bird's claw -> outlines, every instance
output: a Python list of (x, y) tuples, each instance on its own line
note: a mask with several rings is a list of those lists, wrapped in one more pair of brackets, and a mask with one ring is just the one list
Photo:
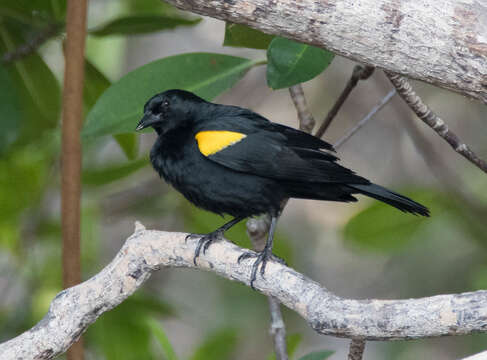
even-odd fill
[(286, 264), (285, 260), (279, 257), (274, 255), (270, 249), (265, 249), (261, 252), (257, 252), (249, 251), (242, 254), (238, 257), (237, 263), (240, 264), (242, 260), (246, 260), (246, 259), (254, 257), (256, 258), (252, 266), (250, 285), (253, 290), (255, 290), (254, 283), (256, 279), (259, 266), (260, 264), (260, 273), (262, 277), (264, 277), (266, 265), (269, 260), (272, 260), (285, 265)]
[(206, 234), (202, 235), (198, 234), (191, 234), (187, 235), (185, 241), (186, 241), (190, 238), (200, 237), (199, 238), (198, 243), (196, 248), (195, 253), (193, 260), (194, 265), (196, 265), (196, 261), (199, 256), (200, 256), (201, 250), (202, 248), (203, 250), (203, 254), (206, 254), (206, 252), (213, 241), (221, 239), (223, 233), (221, 230), (217, 229), (216, 231)]

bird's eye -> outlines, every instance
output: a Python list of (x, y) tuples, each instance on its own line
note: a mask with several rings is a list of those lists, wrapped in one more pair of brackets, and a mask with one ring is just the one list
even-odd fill
[(166, 100), (165, 100), (162, 105), (163, 105), (164, 108), (168, 108), (169, 106), (169, 102)]

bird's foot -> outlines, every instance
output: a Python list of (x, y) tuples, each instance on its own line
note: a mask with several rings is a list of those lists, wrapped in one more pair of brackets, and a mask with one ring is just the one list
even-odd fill
[(193, 260), (193, 262), (196, 266), (196, 261), (200, 254), (202, 249), (204, 255), (213, 241), (221, 239), (223, 235), (224, 231), (222, 229), (218, 229), (210, 233), (201, 235), (202, 234), (190, 234), (186, 236), (185, 241), (191, 238), (199, 238), (199, 240), (196, 248), (195, 253)]
[(266, 248), (260, 252), (248, 251), (240, 255), (237, 261), (240, 264), (242, 260), (246, 260), (246, 259), (254, 257), (256, 258), (252, 266), (250, 285), (253, 290), (255, 290), (253, 285), (256, 278), (258, 269), (260, 264), (260, 273), (262, 277), (264, 277), (265, 269), (268, 261), (272, 260), (285, 265), (286, 264), (285, 260), (273, 254), (271, 249)]

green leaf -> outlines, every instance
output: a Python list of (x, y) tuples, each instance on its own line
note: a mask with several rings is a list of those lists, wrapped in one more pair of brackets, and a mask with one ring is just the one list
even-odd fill
[(201, 18), (191, 19), (176, 16), (156, 15), (133, 15), (119, 18), (111, 21), (89, 32), (91, 35), (98, 36), (119, 35), (151, 33), (174, 28), (178, 26), (192, 26), (198, 24), (201, 20)]
[(107, 89), (109, 88), (111, 84), (107, 77), (91, 62), (85, 58), (85, 78), (83, 94), (83, 101), (87, 112), (93, 107), (98, 99), (103, 93)]
[[(100, 71), (89, 61), (85, 59), (85, 79), (83, 96), (85, 108), (85, 112), (88, 112), (94, 105), (101, 95), (111, 84), (104, 74)], [(119, 134), (114, 136), (114, 138), (121, 148), (128, 159), (133, 160), (138, 156), (138, 136), (134, 133), (126, 133), (124, 134)]]
[(299, 360), (322, 360), (326, 359), (332, 355), (333, 353), (334, 355), (334, 351), (319, 351), (317, 352), (313, 352), (306, 355), (300, 358)]
[(0, 157), (10, 144), (12, 144), (17, 138), (20, 131), (20, 124), (22, 120), (22, 115), (20, 106), (21, 102), (17, 97), (15, 92), (10, 91), (14, 86), (7, 71), (4, 66), (0, 65), (0, 130)]
[(278, 89), (288, 87), (310, 80), (320, 74), (330, 64), (334, 57), (333, 53), (326, 50), (307, 45), (283, 38), (276, 37), (271, 43), (267, 51), (268, 64), (267, 69), (267, 85), (273, 89)]
[(82, 176), (82, 180), (85, 185), (99, 186), (108, 184), (126, 177), (132, 174), (148, 164), (148, 159), (142, 158), (137, 160), (130, 162), (122, 164), (112, 165), (102, 169), (95, 169), (84, 170)]
[[(395, 251), (400, 249), (415, 239), (428, 218), (404, 213), (388, 205), (378, 201), (374, 201), (371, 205), (350, 219), (344, 228), (343, 233), (345, 240), (357, 245), (362, 248), (370, 250), (385, 252)], [(429, 207), (431, 207), (433, 196), (433, 192), (417, 192), (407, 195), (412, 199)]]
[(233, 86), (256, 62), (244, 58), (208, 53), (190, 53), (160, 59), (134, 70), (112, 85), (100, 98), (88, 115), (82, 134), (85, 139), (93, 138), (104, 135), (132, 132), (142, 114), (143, 106), (149, 98), (158, 93), (167, 90), (176, 88), (191, 91), (204, 98), (210, 100)]
[(148, 325), (154, 335), (160, 344), (164, 352), (164, 354), (167, 360), (179, 360), (161, 324), (153, 319), (148, 319)]
[(193, 360), (212, 360), (216, 359), (221, 360), (229, 359), (234, 359), (235, 352), (237, 344), (237, 334), (235, 330), (231, 329), (222, 329), (210, 335), (198, 348), (194, 354), (190, 359)]
[[(300, 334), (292, 334), (287, 336), (286, 337), (286, 345), (288, 354), (290, 358), (293, 356), (302, 340), (302, 335)], [(276, 360), (276, 357), (274, 351), (268, 358), (268, 360)]]
[(262, 32), (258, 30), (253, 29), (244, 25), (236, 24), (227, 22), (225, 26), (225, 35), (223, 45), (225, 46), (240, 47), (244, 47), (258, 49), (267, 49), (269, 45), (274, 37), (274, 35), (269, 35)]
[[(8, 75), (13, 86), (10, 91), (14, 93), (17, 99), (21, 99), (21, 103), (20, 110), (22, 114), (22, 119), (20, 123), (20, 135), (18, 141), (23, 144), (39, 138), (45, 131), (56, 127), (58, 123), (60, 111), (61, 97), (59, 85), (54, 75), (38, 54), (33, 54), (29, 56), (5, 66)], [(10, 52), (15, 50), (23, 41), (20, 35), (11, 28), (7, 28), (4, 24), (0, 24), (0, 53)]]

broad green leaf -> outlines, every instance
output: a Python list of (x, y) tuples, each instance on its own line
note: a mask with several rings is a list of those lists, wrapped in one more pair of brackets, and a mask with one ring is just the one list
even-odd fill
[(334, 354), (334, 351), (316, 351), (318, 352), (313, 352), (306, 355), (300, 358), (299, 360), (323, 360), (328, 358), (329, 357), (333, 354)]
[(20, 124), (22, 120), (21, 101), (11, 89), (15, 86), (11, 80), (10, 76), (4, 66), (0, 65), (0, 130), (0, 157), (10, 144), (11, 144), (17, 139), (20, 129)]
[(164, 352), (164, 354), (167, 360), (179, 360), (161, 324), (153, 319), (148, 319), (148, 325), (154, 335), (160, 344)]
[[(29, 56), (5, 66), (13, 86), (11, 90), (15, 95), (17, 99), (22, 99), (20, 109), (22, 113), (22, 120), (20, 126), (20, 135), (18, 141), (24, 144), (34, 139), (38, 139), (44, 132), (57, 126), (59, 118), (60, 108), (60, 97), (61, 97), (59, 85), (53, 74), (41, 57), (35, 54)], [(19, 34), (12, 29), (0, 24), (0, 53), (14, 51), (23, 41)]]
[(237, 332), (232, 329), (223, 329), (209, 335), (199, 347), (190, 359), (193, 360), (212, 360), (216, 359), (220, 360), (233, 359), (235, 358), (235, 352), (237, 344)]
[[(392, 251), (400, 249), (415, 239), (428, 219), (422, 216), (417, 216), (402, 212), (388, 205), (378, 201), (374, 201), (371, 205), (350, 219), (344, 228), (343, 233), (345, 240), (358, 245), (365, 249), (379, 251)], [(433, 204), (434, 192), (416, 192), (407, 195), (412, 199), (430, 208), (433, 214), (434, 210), (430, 207)]]
[(133, 132), (137, 123), (142, 115), (143, 106), (149, 98), (160, 92), (171, 89), (182, 89), (191, 91), (204, 98), (210, 100), (233, 86), (257, 62), (243, 58), (225, 55), (208, 53), (189, 53), (169, 57), (152, 62), (131, 72), (115, 83), (101, 96), (99, 100), (89, 113), (82, 133), (85, 139), (93, 138), (104, 135)]
[(240, 47), (244, 47), (258, 49), (267, 49), (269, 45), (274, 37), (274, 35), (269, 35), (262, 32), (258, 30), (253, 29), (244, 25), (236, 24), (227, 22), (225, 26), (225, 35), (223, 45), (225, 46)]
[(122, 164), (112, 165), (102, 169), (92, 169), (84, 170), (82, 176), (83, 184), (88, 185), (96, 186), (105, 185), (121, 179), (127, 177), (148, 164), (150, 162), (145, 157), (140, 159)]
[(98, 99), (103, 93), (111, 84), (107, 77), (91, 62), (85, 58), (85, 78), (83, 94), (83, 99), (85, 107), (87, 112), (93, 107)]
[[(85, 112), (88, 112), (94, 105), (101, 95), (111, 84), (104, 74), (95, 67), (90, 61), (86, 60), (85, 63), (85, 80), (83, 98), (84, 98)], [(138, 136), (134, 133), (117, 134), (114, 137), (128, 159), (133, 160), (138, 156)]]
[(151, 33), (174, 28), (178, 26), (192, 26), (198, 24), (201, 20), (200, 18), (194, 19), (188, 19), (183, 17), (159, 15), (134, 15), (119, 18), (111, 21), (89, 32), (91, 35), (98, 36), (119, 35)]
[[(293, 356), (302, 340), (302, 335), (300, 334), (291, 334), (287, 336), (286, 337), (286, 342), (287, 352), (290, 358)], [(274, 352), (266, 359), (269, 360), (276, 360), (276, 357)]]
[(273, 89), (278, 89), (292, 86), (310, 80), (320, 74), (331, 62), (334, 57), (333, 53), (326, 50), (307, 45), (283, 38), (276, 37), (271, 43), (267, 51), (268, 64), (267, 67), (267, 85)]

